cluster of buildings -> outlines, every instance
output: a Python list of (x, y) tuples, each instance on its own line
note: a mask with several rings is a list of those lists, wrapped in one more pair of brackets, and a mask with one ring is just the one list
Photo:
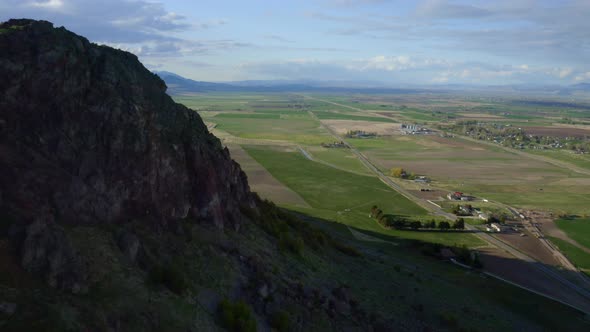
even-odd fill
[(414, 180), (414, 182), (419, 183), (430, 183), (431, 181), (428, 177), (424, 176), (417, 176)]
[(448, 194), (447, 197), (449, 200), (464, 201), (473, 201), (475, 197), (473, 196), (465, 195), (461, 192), (460, 192), (456, 191), (458, 192), (453, 192)]
[(430, 134), (432, 134), (432, 131), (430, 129), (422, 127), (418, 125), (414, 124), (403, 124), (402, 123), (401, 128), (402, 133), (409, 135)]

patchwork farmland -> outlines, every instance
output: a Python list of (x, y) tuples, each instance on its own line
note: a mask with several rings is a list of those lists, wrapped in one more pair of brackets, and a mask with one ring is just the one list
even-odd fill
[[(198, 111), (212, 130), (230, 150), (234, 158), (243, 165), (253, 189), (264, 198), (270, 198), (282, 207), (312, 218), (331, 221), (346, 226), (353, 236), (366, 241), (376, 239), (398, 245), (409, 245), (415, 240), (454, 247), (465, 246), (479, 252), (489, 270), (508, 279), (583, 307), (585, 295), (572, 290), (568, 284), (577, 272), (560, 272), (562, 263), (585, 272), (590, 253), (579, 246), (571, 248), (572, 232), (560, 238), (545, 237), (535, 217), (524, 222), (519, 215), (537, 210), (548, 216), (590, 214), (590, 201), (588, 175), (578, 171), (580, 166), (586, 166), (586, 155), (578, 154), (569, 158), (558, 158), (570, 152), (563, 150), (518, 151), (446, 132), (445, 125), (470, 120), (527, 127), (536, 134), (554, 134), (563, 132), (563, 126), (547, 116), (548, 110), (508, 102), (488, 103), (476, 99), (456, 100), (445, 96), (421, 97), (398, 95), (341, 95), (255, 94), (246, 95), (227, 93), (215, 97), (181, 96), (177, 100)], [(445, 194), (457, 191), (477, 197), (471, 204), (481, 215), (506, 217), (507, 234), (485, 235), (485, 220), (467, 216), (468, 232), (408, 231), (384, 226), (369, 216), (370, 208), (375, 205), (387, 215), (426, 224), (432, 220), (435, 226), (451, 216), (450, 212), (457, 203), (448, 200)], [(421, 182), (391, 177), (390, 170), (400, 168), (429, 180)], [(536, 282), (529, 284), (515, 273), (519, 271), (540, 274)], [(555, 280), (564, 287), (563, 296), (548, 291)], [(417, 128), (427, 128), (432, 131), (411, 133), (403, 128), (410, 125)], [(526, 263), (528, 259), (547, 265), (547, 271)], [(346, 136), (351, 132), (372, 133), (368, 137)], [(584, 115), (568, 109), (567, 114)], [(562, 260), (552, 257), (558, 252)]]

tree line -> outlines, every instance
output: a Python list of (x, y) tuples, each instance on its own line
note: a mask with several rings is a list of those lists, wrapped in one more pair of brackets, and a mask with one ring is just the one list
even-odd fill
[(410, 220), (401, 216), (391, 215), (385, 215), (382, 210), (375, 205), (373, 205), (370, 211), (370, 217), (375, 219), (380, 224), (385, 227), (401, 230), (413, 230), (426, 229), (433, 230), (437, 229), (442, 231), (457, 230), (463, 230), (465, 227), (465, 222), (463, 218), (459, 218), (452, 223), (452, 224), (447, 221), (441, 221), (437, 223), (433, 220), (423, 222), (415, 220)]

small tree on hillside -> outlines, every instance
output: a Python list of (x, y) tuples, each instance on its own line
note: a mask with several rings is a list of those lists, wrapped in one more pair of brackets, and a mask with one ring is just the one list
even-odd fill
[(391, 221), (392, 226), (396, 229), (401, 229), (405, 227), (405, 221), (403, 218), (399, 217), (395, 216), (397, 217), (394, 217), (392, 223)]
[(440, 230), (449, 230), (451, 228), (451, 224), (450, 226), (449, 222), (445, 221), (440, 221), (442, 222), (439, 222), (438, 226)]
[(382, 210), (379, 209), (376, 211), (375, 218), (379, 220), (383, 215), (383, 214)]
[(465, 227), (465, 222), (463, 218), (458, 218), (458, 219), (454, 221), (452, 228), (455, 229), (464, 229)]
[(390, 171), (390, 175), (397, 178), (401, 178), (405, 176), (406, 173), (404, 169), (400, 167), (396, 167), (398, 168), (392, 168)]
[(412, 221), (410, 224), (410, 228), (415, 229), (415, 230), (421, 228), (422, 226), (421, 222), (419, 221)]
[(375, 218), (377, 210), (378, 210), (378, 207), (375, 205), (373, 205), (371, 209), (370, 216), (371, 214), (371, 217)]

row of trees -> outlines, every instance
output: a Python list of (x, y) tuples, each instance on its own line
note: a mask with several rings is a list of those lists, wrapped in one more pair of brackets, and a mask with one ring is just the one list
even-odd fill
[(463, 218), (459, 218), (453, 222), (453, 224), (446, 221), (442, 221), (437, 224), (434, 220), (427, 221), (423, 222), (415, 220), (409, 220), (401, 216), (389, 215), (385, 215), (381, 209), (380, 209), (375, 205), (371, 207), (370, 216), (378, 221), (382, 226), (398, 229), (410, 229), (414, 230), (423, 229), (438, 229), (443, 231), (454, 230), (461, 230), (465, 228), (465, 222)]

